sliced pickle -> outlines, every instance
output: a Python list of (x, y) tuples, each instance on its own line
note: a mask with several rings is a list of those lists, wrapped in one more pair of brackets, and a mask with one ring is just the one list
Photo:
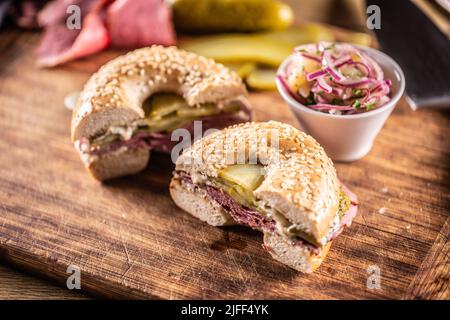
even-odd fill
[(168, 117), (165, 117), (161, 119), (145, 119), (140, 123), (148, 126), (148, 131), (153, 132), (162, 132), (171, 131), (182, 126), (186, 121), (186, 119), (183, 119), (176, 116), (172, 116)]
[(256, 68), (247, 76), (245, 80), (247, 84), (251, 89), (258, 90), (276, 90), (276, 82), (275, 82), (277, 70), (276, 69), (260, 68)]
[(93, 140), (92, 139), (91, 145), (94, 145), (103, 146), (110, 143), (120, 140), (120, 136), (121, 135), (108, 133), (98, 137)]
[(255, 200), (251, 191), (244, 189), (239, 186), (235, 185), (235, 186), (231, 188), (227, 188), (226, 192), (235, 200), (240, 204), (247, 207), (255, 207), (256, 205), (256, 200)]
[(186, 101), (180, 96), (176, 94), (170, 93), (158, 93), (151, 96), (148, 100), (149, 105), (148, 106), (148, 112), (145, 112), (152, 118), (161, 118), (170, 114), (176, 111), (181, 108), (186, 107), (187, 105)]
[(304, 24), (300, 26), (281, 31), (276, 31), (251, 34), (226, 34), (214, 36), (207, 36), (192, 38), (181, 42), (180, 46), (184, 49), (191, 51), (204, 56), (212, 58), (220, 62), (236, 64), (253, 63), (276, 67), (287, 57), (292, 54), (292, 50), (297, 46), (308, 43), (314, 43), (320, 41), (335, 41), (335, 37), (331, 29), (315, 24)]
[(264, 178), (264, 168), (260, 165), (243, 164), (239, 165), (235, 165), (229, 166), (223, 169), (219, 173), (219, 177), (222, 179), (240, 186), (247, 190), (253, 191), (261, 184)]
[(239, 62), (250, 61), (271, 66), (276, 67), (288, 56), (292, 53), (293, 46), (275, 39), (267, 39), (259, 35), (252, 35), (242, 34), (232, 35), (228, 34), (226, 35), (201, 37), (182, 42), (180, 46), (184, 49), (213, 59), (217, 61), (226, 63), (233, 62)]
[(267, 33), (261, 35), (261, 37), (271, 40), (275, 40), (291, 46), (291, 49), (303, 44), (314, 43), (320, 41), (328, 41), (332, 42), (336, 40), (336, 38), (330, 28), (317, 24), (311, 23), (307, 23), (299, 26), (280, 31), (267, 32)]
[(256, 64), (252, 62), (228, 62), (230, 63), (225, 63), (225, 66), (236, 72), (241, 78), (245, 78), (256, 68)]
[(177, 116), (181, 118), (189, 119), (202, 117), (215, 114), (219, 112), (219, 111), (215, 104), (209, 103), (207, 104), (203, 104), (197, 107), (184, 106), (184, 107), (177, 110)]

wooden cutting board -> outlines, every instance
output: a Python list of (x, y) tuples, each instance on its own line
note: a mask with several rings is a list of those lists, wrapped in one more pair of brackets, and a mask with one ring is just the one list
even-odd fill
[[(33, 52), (39, 36), (35, 34), (12, 32), (0, 35), (0, 258), (22, 269), (55, 281), (65, 287), (68, 265), (75, 265), (81, 269), (81, 287), (85, 292), (106, 297), (125, 298), (232, 298), (239, 299), (326, 298), (449, 298), (449, 273), (450, 141), (450, 118), (448, 112), (430, 111), (411, 112), (403, 100), (389, 119), (368, 156), (354, 163), (336, 165), (340, 178), (360, 197), (360, 213), (352, 225), (335, 242), (326, 260), (315, 274), (303, 275), (273, 260), (261, 247), (262, 239), (260, 233), (241, 227), (219, 228), (210, 227), (180, 210), (171, 201), (167, 189), (173, 166), (166, 156), (154, 155), (147, 170), (134, 176), (100, 184), (87, 174), (70, 142), (69, 135), (71, 114), (62, 104), (65, 95), (78, 89), (100, 65), (119, 53), (111, 51), (52, 70), (35, 69)], [(297, 125), (296, 120), (276, 92), (251, 94), (251, 101), (255, 107), (257, 120), (273, 119)], [(380, 271), (380, 288), (367, 288), (368, 272), (375, 265)]]

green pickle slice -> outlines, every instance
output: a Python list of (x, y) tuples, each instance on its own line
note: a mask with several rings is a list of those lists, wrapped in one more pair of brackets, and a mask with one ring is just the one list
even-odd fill
[(254, 191), (259, 185), (262, 181), (264, 177), (264, 170), (261, 165), (243, 164), (239, 165), (235, 165), (229, 166), (223, 169), (219, 173), (219, 177), (227, 181), (238, 185), (248, 190)]
[[(135, 128), (133, 134), (137, 132), (164, 132), (171, 131), (184, 125), (192, 120), (224, 112), (235, 112), (239, 111), (241, 107), (239, 103), (235, 102), (231, 102), (225, 105), (220, 109), (214, 103), (206, 103), (195, 106), (189, 106), (185, 100), (181, 96), (174, 93), (156, 93), (144, 101), (143, 106), (145, 114), (145, 118), (137, 120), (134, 124)], [(102, 147), (114, 142), (118, 141), (123, 138), (118, 134), (113, 134), (108, 132), (103, 135), (96, 138), (91, 141), (92, 145)]]
[[(221, 170), (218, 175), (218, 179), (211, 179), (241, 205), (255, 209), (264, 215), (259, 209), (257, 201), (252, 192), (259, 187), (264, 179), (265, 173), (263, 166), (257, 165), (244, 164), (242, 165), (235, 165), (229, 166)], [(324, 245), (319, 242), (310, 234), (296, 227), (290, 222), (279, 212), (273, 212), (272, 218), (281, 226), (286, 234), (291, 237), (298, 237), (317, 247), (321, 247)], [(345, 192), (341, 192), (339, 198), (339, 208), (338, 215), (341, 220), (348, 210), (350, 205), (350, 200)]]
[(148, 99), (144, 103), (144, 109), (146, 112), (146, 116), (153, 118), (158, 118), (166, 116), (173, 112), (177, 111), (179, 109), (187, 106), (186, 102), (181, 96), (171, 93), (158, 93), (153, 95)]
[(256, 200), (252, 192), (257, 189), (264, 179), (264, 168), (260, 165), (242, 164), (240, 165), (234, 165), (226, 167), (219, 172), (219, 177), (218, 182), (223, 189), (235, 200), (242, 205), (255, 208), (257, 205)]

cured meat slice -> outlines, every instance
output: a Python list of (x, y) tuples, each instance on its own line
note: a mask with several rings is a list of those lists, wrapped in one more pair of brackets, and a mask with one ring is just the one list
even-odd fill
[(172, 18), (171, 9), (161, 0), (117, 0), (108, 7), (107, 18), (107, 24), (113, 46), (124, 48), (135, 48), (147, 46), (154, 44), (169, 45), (175, 44), (176, 40), (175, 33), (172, 22)]
[[(42, 39), (36, 51), (37, 57), (37, 64), (40, 66), (51, 67), (82, 57), (101, 51), (109, 45), (110, 39), (102, 17), (101, 11), (108, 1), (100, 0), (92, 10), (84, 16), (81, 30), (67, 28), (65, 20), (61, 23), (57, 15), (51, 21), (49, 13), (41, 15), (39, 20), (47, 25)], [(43, 10), (49, 10), (48, 8)]]

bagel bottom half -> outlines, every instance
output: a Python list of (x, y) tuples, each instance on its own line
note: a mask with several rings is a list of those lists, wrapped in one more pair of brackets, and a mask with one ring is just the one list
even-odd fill
[[(223, 209), (219, 203), (210, 200), (204, 190), (197, 188), (196, 189), (188, 188), (177, 179), (172, 179), (169, 190), (172, 198), (177, 206), (199, 219), (213, 226), (224, 226), (237, 224), (229, 214)], [(332, 242), (330, 242), (321, 249), (319, 253), (314, 254), (305, 247), (299, 246), (293, 246), (290, 240), (285, 236), (270, 232), (264, 232), (264, 247), (271, 255), (276, 260), (298, 271), (305, 273), (312, 273), (318, 268), (327, 254)]]
[(150, 155), (150, 151), (145, 149), (133, 148), (120, 150), (113, 153), (107, 153), (96, 157), (87, 165), (87, 169), (93, 177), (101, 181), (117, 177), (120, 177), (135, 174), (145, 169), (149, 161)]

